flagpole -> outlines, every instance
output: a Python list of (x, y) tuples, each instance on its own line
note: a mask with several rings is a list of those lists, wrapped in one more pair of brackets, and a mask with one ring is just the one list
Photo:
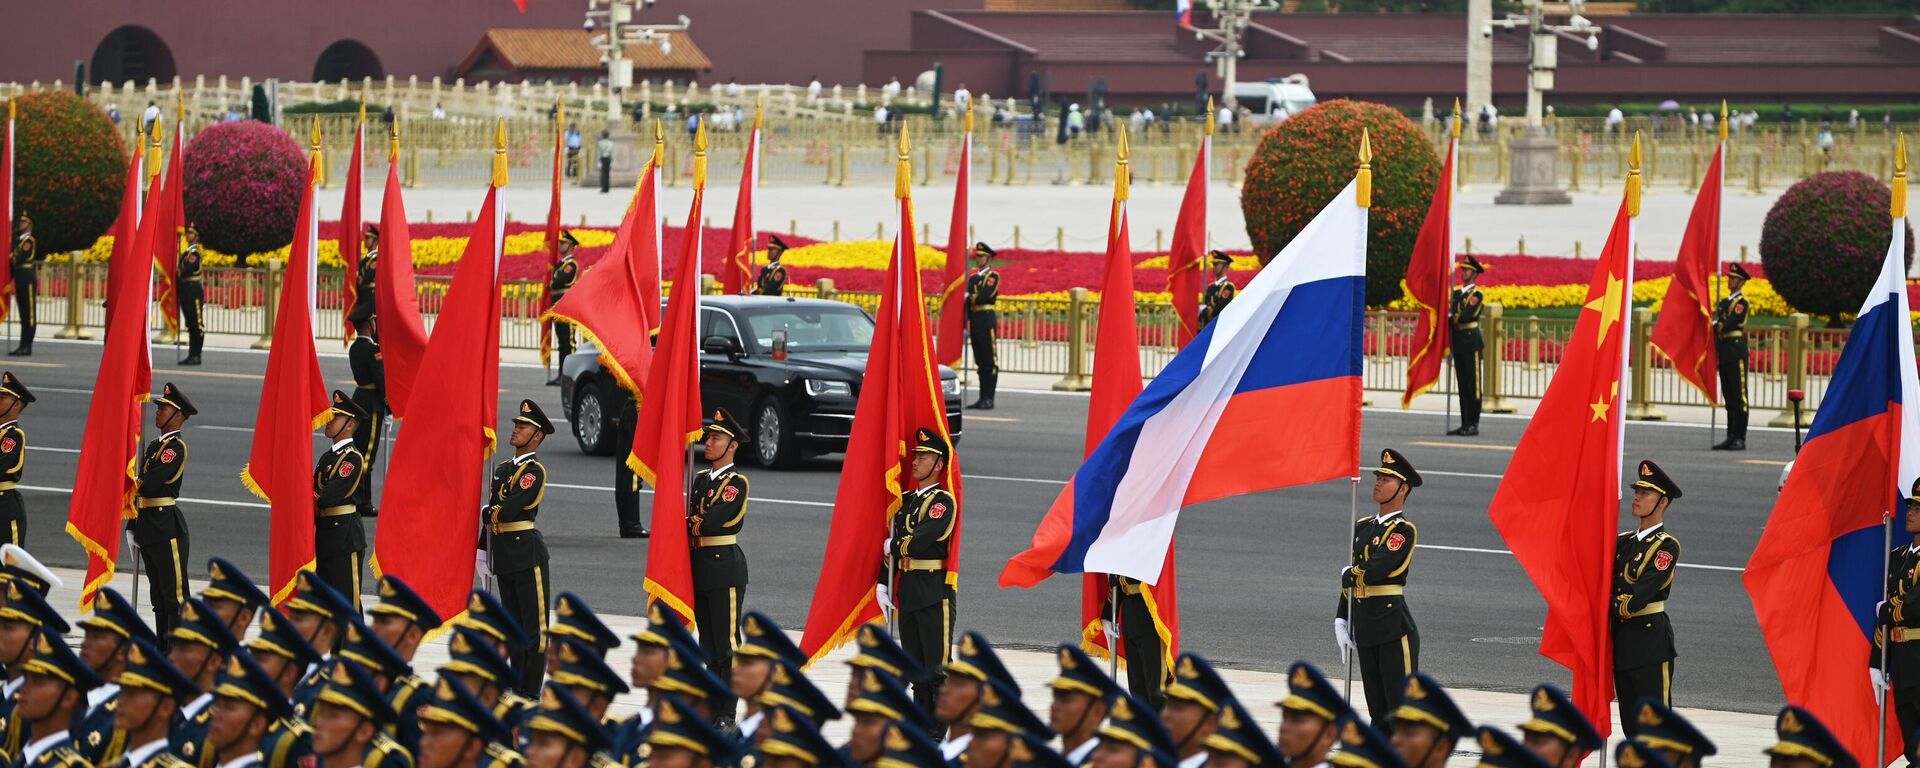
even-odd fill
[(1115, 630), (1107, 634), (1109, 663), (1109, 677), (1117, 679), (1118, 671), (1119, 645), (1121, 614), (1119, 600), (1121, 591), (1118, 583), (1110, 574), (1109, 579), (1113, 582), (1110, 589), (1110, 600), (1109, 604), (1113, 617), (1112, 625)]
[[(1896, 140), (1890, 210), (1894, 237), (1897, 244), (1904, 232), (1907, 190), (1905, 137), (1902, 133)], [(1877, 717), (1875, 723), (1877, 738), (1877, 766), (1885, 766), (1887, 741), (1885, 732), (1886, 692), (1884, 688), (1876, 691)], [(1892, 509), (1883, 511), (1883, 565), (1881, 572), (1886, 573), (1889, 567), (1892, 533)], [(1893, 466), (1894, 484), (1898, 492), (1910, 492), (1901, 487), (1900, 430), (1896, 424), (1894, 438), (1891, 443), (1895, 448)], [(1878, 667), (1884, 680), (1888, 663), (1888, 646), (1893, 640), (1890, 631), (1880, 644)], [(1882, 604), (1888, 597), (1888, 584), (1882, 578)], [(1798, 428), (1796, 411), (1796, 436)]]
[[(1457, 392), (1451, 353), (1452, 307), (1448, 306), (1447, 328), (1435, 328), (1434, 333), (1446, 342), (1440, 347), (1446, 350), (1442, 356), (1445, 415), (1443, 419), (1444, 434), (1451, 434), (1451, 417)], [(1459, 173), (1457, 148), (1461, 127), (1461, 113), (1460, 102), (1456, 98), (1450, 128), (1448, 168), (1455, 174)], [(1447, 238), (1444, 244), (1448, 254), (1446, 279), (1449, 285), (1449, 300), (1451, 296), (1454, 268), (1452, 233), (1452, 186), (1440, 191), (1448, 195), (1447, 218)], [(1454, 185), (1455, 180), (1450, 176), (1442, 181), (1448, 185)]]
[[(1343, 652), (1345, 671), (1345, 684), (1344, 697), (1350, 701), (1353, 676), (1354, 658), (1357, 654), (1357, 645), (1351, 640), (1354, 636), (1353, 625), (1358, 619), (1355, 611), (1353, 589), (1343, 588), (1342, 595), (1346, 608), (1348, 626)], [(1359, 151), (1359, 162), (1356, 175), (1357, 199), (1358, 205), (1364, 210), (1370, 210), (1371, 200), (1371, 166), (1372, 152), (1367, 131), (1363, 128)], [(1358, 487), (1361, 479), (1358, 469), (1362, 464), (1363, 454), (1357, 448), (1355, 458), (1356, 473), (1350, 477), (1349, 514), (1342, 528), (1343, 535), (1352, 536), (1350, 521), (1358, 519), (1357, 510)], [(1350, 553), (1347, 568), (1341, 575), (1343, 585), (1352, 567), (1352, 558)]]
[[(1728, 136), (1727, 113), (1727, 103), (1723, 100), (1720, 120), (1718, 124), (1718, 136), (1719, 142), (1717, 150), (1720, 171), (1712, 182), (1720, 187), (1716, 194), (1724, 194), (1724, 175), (1725, 149)], [(1721, 277), (1723, 269), (1723, 257), (1722, 250), (1719, 246), (1719, 217), (1715, 216), (1716, 231), (1714, 240), (1715, 244), (1714, 254), (1715, 262), (1714, 272), (1708, 280), (1710, 295), (1716, 308), (1719, 297)], [(1709, 434), (1709, 446), (1714, 445), (1713, 439), (1717, 428), (1717, 419), (1719, 407), (1709, 398), (1710, 423)], [(1709, 344), (1717, 344), (1717, 333), (1712, 333), (1711, 324)], [(1720, 198), (1716, 196), (1716, 207)], [(1794, 416), (1797, 424), (1798, 414)]]
[[(1641, 211), (1642, 178), (1641, 174), (1642, 154), (1640, 133), (1636, 132), (1630, 149), (1628, 174), (1625, 184), (1625, 200), (1628, 217), (1624, 283), (1623, 312), (1628, 315), (1632, 312), (1635, 265), (1635, 239), (1638, 217)], [(1631, 401), (1632, 394), (1628, 363), (1632, 344), (1622, 343), (1615, 379), (1620, 382), (1620, 395), (1615, 400), (1612, 417), (1617, 420), (1616, 434), (1619, 453), (1615, 479), (1616, 505), (1623, 496), (1624, 478), (1629, 477), (1625, 436), (1625, 410), (1618, 404)], [(1600, 751), (1599, 767), (1606, 768), (1609, 751), (1604, 748)], [(1611, 579), (1611, 557), (1606, 564), (1607, 571), (1600, 576), (1604, 580)], [(1626, 711), (1623, 703), (1620, 717), (1626, 717)], [(1603, 327), (1600, 331), (1603, 337), (1607, 330)], [(1608, 539), (1609, 544), (1615, 543), (1613, 539)]]

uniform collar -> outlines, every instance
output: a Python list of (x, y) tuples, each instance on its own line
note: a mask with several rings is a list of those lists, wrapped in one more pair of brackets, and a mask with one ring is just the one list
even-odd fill
[(156, 439), (162, 441), (172, 437), (176, 437), (180, 434), (180, 430), (171, 430), (173, 431), (165, 432)]
[(534, 458), (537, 452), (527, 452), (527, 453), (516, 455), (513, 460), (514, 463), (522, 465)]
[(261, 759), (257, 751), (243, 754), (243, 755), (234, 759), (218, 765), (217, 768), (240, 768), (259, 763)]
[(1383, 515), (1378, 515), (1373, 519), (1377, 523), (1384, 523), (1389, 521), (1395, 517), (1399, 516), (1405, 510), (1403, 509), (1390, 512)]
[(87, 711), (90, 713), (94, 711), (106, 701), (112, 698), (119, 693), (121, 686), (116, 683), (106, 683), (89, 690), (86, 695), (87, 701)]
[(739, 728), (739, 733), (742, 737), (746, 737), (750, 738), (755, 733), (766, 717), (765, 710), (754, 713), (740, 720), (738, 724)]
[(726, 465), (717, 467), (711, 467), (708, 471), (710, 477), (716, 478), (731, 470), (735, 463), (730, 463)]
[(4, 423), (0, 423), (0, 431), (8, 428), (13, 427), (18, 423), (17, 418), (16, 420), (8, 421)]
[(969, 733), (945, 740), (939, 745), (944, 758), (949, 761), (954, 761), (967, 751), (974, 734)]
[(377, 244), (375, 247), (370, 249), (364, 254), (363, 258), (370, 259), (377, 258), (379, 251)]
[(159, 751), (170, 746), (169, 738), (163, 736), (136, 747), (125, 753), (125, 764), (129, 766), (139, 766)]
[(1636, 541), (1644, 541), (1650, 536), (1662, 528), (1664, 524), (1660, 523), (1643, 530), (1635, 530), (1634, 535)]
[(212, 702), (214, 697), (211, 693), (203, 693), (196, 698), (188, 703), (181, 711), (184, 716), (188, 719), (194, 718)]
[(1920, 544), (1913, 544), (1911, 543), (1905, 547), (1906, 553), (1911, 554), (1920, 553)]
[(332, 446), (332, 450), (338, 452), (352, 444), (354, 438), (348, 437), (336, 441)]
[(1082, 765), (1098, 745), (1100, 739), (1096, 736), (1088, 739), (1075, 748), (1065, 756), (1068, 763), (1074, 766)]
[(13, 696), (24, 683), (24, 675), (7, 681), (4, 686), (0, 686), (0, 698), (11, 699)]
[(69, 732), (68, 728), (34, 740), (23, 749), (20, 765), (33, 765), (38, 757), (61, 742), (67, 739)]
[(919, 493), (923, 494), (938, 490), (940, 489), (940, 483), (936, 481), (925, 486), (915, 489), (914, 493)]
[(1205, 764), (1210, 753), (1204, 750), (1186, 759), (1179, 761), (1178, 768), (1199, 768)]

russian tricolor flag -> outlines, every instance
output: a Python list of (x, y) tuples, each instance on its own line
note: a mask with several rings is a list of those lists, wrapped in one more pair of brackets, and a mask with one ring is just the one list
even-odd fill
[[(1012, 559), (1001, 574), (1001, 586), (1031, 586), (1054, 573), (1101, 572), (1157, 583), (1180, 511), (1185, 506), (1240, 494), (1357, 475), (1361, 428), (1362, 313), (1364, 308), (1367, 210), (1361, 206), (1357, 183), (1351, 183), (1251, 281), (1213, 323), (1199, 333), (1139, 395), (1079, 469), (1038, 526), (1031, 548)], [(1095, 354), (1134, 354), (1134, 350), (1099, 350)]]
[[(1896, 215), (1884, 265), (1854, 324), (1802, 449), (1743, 576), (1788, 701), (1814, 711), (1863, 764), (1873, 764), (1878, 737), (1879, 704), (1868, 678), (1877, 604), (1883, 597), (1890, 522), (1899, 531), (1905, 495), (1920, 472), (1920, 385), (1917, 377), (1904, 264), (1907, 224), (1903, 215)], [(1886, 731), (1888, 756), (1900, 753), (1901, 738), (1896, 728)], [(1904, 181), (1896, 180), (1895, 214), (1903, 214)]]
[(1187, 28), (1191, 26), (1192, 0), (1176, 0), (1176, 7), (1177, 21), (1182, 28)]

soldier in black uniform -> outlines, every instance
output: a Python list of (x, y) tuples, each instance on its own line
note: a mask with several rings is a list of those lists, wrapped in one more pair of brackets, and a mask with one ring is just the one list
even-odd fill
[(188, 224), (183, 232), (187, 246), (180, 254), (176, 267), (175, 282), (175, 294), (181, 317), (181, 323), (189, 338), (188, 355), (181, 361), (181, 365), (200, 365), (204, 338), (202, 310), (204, 298), (204, 289), (202, 281), (202, 254), (199, 234), (194, 224)]
[[(558, 248), (560, 259), (550, 270), (548, 289), (550, 301), (555, 305), (576, 284), (580, 276), (580, 268), (573, 255), (579, 241), (568, 231), (562, 231), (559, 236)], [(557, 354), (553, 359), (562, 362), (575, 352), (574, 329), (571, 323), (561, 319), (553, 319), (554, 348)], [(554, 377), (548, 381), (548, 385), (556, 385), (560, 382), (559, 371), (560, 366), (556, 361)]]
[(1203, 289), (1197, 318), (1199, 327), (1204, 328), (1219, 317), (1220, 313), (1237, 295), (1237, 288), (1228, 276), (1232, 261), (1229, 255), (1219, 250), (1214, 250), (1209, 253), (1215, 279)]
[[(376, 461), (384, 432), (384, 421), (390, 410), (384, 394), (384, 363), (379, 343), (377, 319), (370, 317), (360, 326), (363, 330), (348, 347), (348, 360), (355, 384), (351, 399), (365, 415), (356, 419), (351, 435), (356, 446), (365, 458), (364, 468), (370, 473)], [(377, 516), (373, 478), (364, 472), (352, 501), (359, 514), (365, 516)]]
[(970, 409), (991, 410), (994, 406), (994, 398), (999, 371), (995, 346), (997, 323), (996, 304), (1000, 287), (1000, 275), (990, 266), (996, 251), (983, 242), (977, 242), (973, 248), (977, 268), (967, 279), (966, 288), (969, 335), (975, 366), (980, 378), (980, 396)]
[(1353, 653), (1360, 669), (1371, 720), (1384, 723), (1401, 704), (1405, 679), (1417, 670), (1421, 638), (1404, 596), (1418, 535), (1415, 525), (1402, 512), (1411, 490), (1424, 484), (1421, 476), (1403, 455), (1391, 448), (1381, 453), (1381, 466), (1377, 469), (1371, 497), (1379, 506), (1377, 514), (1355, 520), (1351, 565), (1341, 570), (1341, 596), (1336, 610), (1335, 633), (1343, 656)]
[[(616, 448), (613, 463), (615, 468), (614, 497), (618, 534), (623, 539), (648, 538), (651, 534), (643, 523), (640, 508), (640, 494), (644, 481), (627, 463), (628, 451)], [(633, 446), (637, 426), (637, 402), (630, 392), (617, 389), (618, 399), (609, 417), (609, 430), (615, 437), (615, 446)]]
[(1467, 254), (1456, 268), (1461, 284), (1452, 290), (1450, 314), (1452, 358), (1461, 407), (1461, 425), (1447, 434), (1458, 436), (1477, 436), (1481, 404), (1478, 379), (1484, 341), (1479, 324), (1485, 297), (1474, 281), (1486, 268), (1472, 256)]
[(1746, 373), (1749, 353), (1744, 328), (1749, 316), (1749, 305), (1741, 290), (1750, 276), (1741, 264), (1729, 264), (1727, 280), (1730, 292), (1716, 303), (1712, 321), (1716, 342), (1721, 394), (1727, 413), (1727, 438), (1712, 447), (1716, 450), (1744, 450), (1749, 413), (1746, 388)]
[(38, 287), (37, 268), (38, 264), (37, 241), (32, 232), (33, 221), (27, 213), (21, 212), (16, 216), (10, 254), (10, 264), (16, 310), (21, 329), (20, 344), (8, 354), (14, 356), (31, 356), (36, 326), (34, 307)]
[[(724, 682), (731, 679), (734, 649), (738, 645), (741, 608), (749, 576), (747, 560), (738, 542), (747, 510), (750, 492), (749, 479), (735, 468), (734, 458), (745, 432), (726, 409), (715, 409), (704, 430), (703, 456), (711, 467), (693, 476), (687, 524), (694, 593), (694, 622), (709, 669)], [(719, 702), (717, 709), (731, 719), (732, 701)]]
[(0, 527), (0, 538), (17, 546), (24, 546), (27, 528), (23, 497), (17, 488), (24, 471), (26, 443), (24, 431), (19, 424), (19, 417), (27, 405), (35, 401), (35, 397), (15, 375), (7, 371), (0, 373)]
[(523, 399), (508, 442), (518, 452), (513, 459), (500, 463), (494, 474), (482, 532), (482, 547), (488, 551), (492, 570), (497, 580), (500, 600), (510, 617), (532, 637), (531, 642), (510, 654), (513, 667), (519, 678), (514, 690), (529, 698), (537, 696), (544, 674), (550, 588), (549, 554), (536, 523), (546, 481), (546, 469), (534, 456), (543, 439), (555, 429), (536, 402)]
[(769, 261), (759, 269), (754, 281), (753, 292), (758, 295), (777, 296), (783, 295), (784, 287), (788, 280), (788, 273), (780, 259), (789, 246), (775, 234), (769, 237), (767, 250)]
[[(1639, 463), (1631, 512), (1639, 521), (1637, 530), (1618, 534), (1612, 586), (1612, 625), (1615, 686), (1619, 702), (1638, 702), (1644, 697), (1670, 707), (1673, 663), (1677, 655), (1673, 627), (1664, 610), (1681, 554), (1680, 542), (1664, 529), (1664, 516), (1671, 502), (1682, 497), (1681, 489), (1656, 463), (1644, 460)], [(1640, 724), (1628, 717), (1622, 726), (1629, 737), (1639, 734)]]
[(368, 463), (353, 438), (357, 423), (365, 421), (369, 416), (360, 406), (336, 389), (332, 394), (332, 408), (323, 432), (333, 445), (317, 460), (313, 476), (315, 515), (315, 569), (320, 578), (346, 599), (357, 613), (360, 608), (361, 564), (366, 548), (365, 532), (357, 514), (355, 499), (366, 478)]
[(1898, 719), (1900, 731), (1906, 738), (1904, 752), (1910, 764), (1920, 765), (1920, 695), (1920, 605), (1909, 609), (1908, 604), (1920, 599), (1920, 479), (1912, 487), (1903, 527), (1910, 540), (1895, 546), (1887, 555), (1886, 601), (1879, 608), (1874, 650), (1869, 659), (1870, 674), (1877, 692), (1892, 691), (1891, 707)]
[(376, 285), (378, 249), (380, 232), (376, 224), (368, 223), (365, 227), (361, 245), (365, 252), (360, 258), (358, 269), (354, 277), (356, 288), (355, 299), (345, 318), (353, 324), (357, 334), (369, 334), (373, 331), (366, 323), (376, 315)]
[[(1108, 591), (1103, 595), (1102, 616), (1109, 637), (1118, 637), (1126, 659), (1128, 691), (1157, 710), (1165, 704), (1164, 690), (1169, 681), (1166, 649), (1148, 602), (1152, 586), (1138, 580), (1122, 576), (1108, 575)], [(1118, 594), (1118, 611), (1116, 615), (1112, 597)]]
[(915, 490), (903, 493), (897, 512), (893, 516), (884, 552), (887, 563), (879, 575), (879, 602), (896, 613), (901, 645), (922, 671), (920, 678), (911, 680), (914, 702), (929, 715), (933, 712), (950, 658), (956, 594), (947, 581), (950, 540), (956, 528), (959, 510), (955, 497), (938, 484), (950, 459), (948, 442), (931, 429), (919, 428), (911, 464)]
[(187, 461), (188, 448), (180, 432), (186, 420), (198, 411), (174, 383), (167, 382), (155, 404), (154, 425), (162, 434), (146, 446), (140, 466), (136, 502), (138, 513), (132, 525), (135, 540), (148, 575), (157, 635), (167, 638), (177, 624), (181, 605), (186, 598), (185, 563), (188, 559), (190, 538), (186, 521), (177, 504)]

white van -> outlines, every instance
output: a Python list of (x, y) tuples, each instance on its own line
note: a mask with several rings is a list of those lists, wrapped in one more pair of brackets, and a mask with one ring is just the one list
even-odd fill
[(1294, 74), (1283, 78), (1271, 78), (1263, 82), (1241, 82), (1235, 84), (1232, 95), (1236, 104), (1251, 111), (1253, 121), (1257, 123), (1278, 122), (1315, 104), (1317, 100), (1309, 85), (1308, 78), (1303, 74)]

